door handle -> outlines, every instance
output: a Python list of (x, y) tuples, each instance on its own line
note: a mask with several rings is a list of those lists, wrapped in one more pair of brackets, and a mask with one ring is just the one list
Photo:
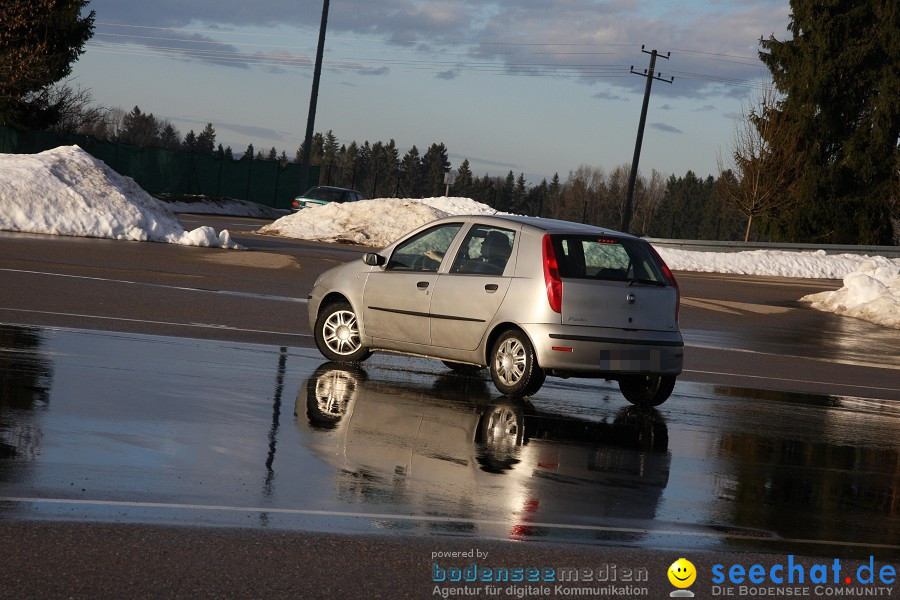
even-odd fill
[(496, 284), (487, 284), (483, 287), (487, 292), (492, 293), (497, 291), (499, 286)]
[(421, 290), (427, 289), (429, 286), (429, 282), (425, 281), (423, 281), (417, 283), (417, 288)]

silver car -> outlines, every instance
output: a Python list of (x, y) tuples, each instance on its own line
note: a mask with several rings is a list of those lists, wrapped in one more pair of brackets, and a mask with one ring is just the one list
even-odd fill
[(454, 370), (463, 371), (488, 367), (497, 390), (511, 396), (533, 396), (548, 376), (593, 377), (617, 380), (625, 399), (637, 405), (659, 405), (669, 397), (683, 365), (683, 341), (678, 325), (680, 293), (675, 277), (649, 243), (628, 234), (569, 222), (518, 216), (454, 216), (429, 223), (378, 252), (366, 253), (361, 260), (329, 269), (318, 278), (309, 297), (309, 319), (318, 349), (331, 361), (355, 362), (364, 360), (374, 351), (387, 351), (438, 359)]

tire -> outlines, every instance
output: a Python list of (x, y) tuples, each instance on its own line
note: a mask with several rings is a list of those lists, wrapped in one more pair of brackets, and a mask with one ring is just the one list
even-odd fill
[(637, 406), (651, 407), (660, 405), (668, 399), (674, 388), (676, 377), (672, 376), (648, 374), (625, 376), (619, 379), (619, 387), (626, 400)]
[(331, 361), (340, 362), (361, 362), (370, 356), (370, 351), (362, 345), (357, 317), (351, 305), (344, 301), (338, 301), (330, 304), (321, 309), (316, 321), (314, 335), (317, 347), (323, 355)]
[(459, 375), (468, 376), (474, 376), (479, 374), (484, 368), (477, 365), (443, 360), (441, 362), (447, 367)]
[(543, 384), (546, 376), (544, 371), (538, 366), (533, 348), (527, 336), (519, 330), (509, 330), (500, 335), (493, 345), (490, 354), (490, 370), (492, 379), (495, 385), (500, 392), (509, 396), (518, 397), (530, 396), (536, 393)]

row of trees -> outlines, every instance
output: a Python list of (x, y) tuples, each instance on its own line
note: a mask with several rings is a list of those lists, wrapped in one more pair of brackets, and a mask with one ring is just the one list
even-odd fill
[[(762, 38), (760, 57), (772, 74), (772, 87), (746, 109), (716, 179), (701, 180), (690, 172), (684, 177), (664, 180), (657, 172), (638, 182), (633, 231), (660, 232), (682, 237), (732, 237), (734, 214), (740, 215), (742, 237), (758, 232), (768, 239), (801, 242), (890, 244), (899, 229), (898, 210), (900, 191), (900, 61), (900, 5), (894, 0), (867, 0), (827, 3), (791, 0), (790, 39)], [(216, 147), (213, 126), (182, 136), (171, 124), (134, 108), (130, 113), (93, 107), (88, 92), (59, 82), (65, 79), (93, 32), (94, 12), (81, 16), (89, 0), (9, 0), (4, 3), (0, 36), (0, 125), (88, 133), (105, 139), (231, 156), (230, 148)], [(454, 194), (469, 196), (500, 209), (615, 225), (620, 222), (624, 167), (606, 173), (596, 168), (580, 167), (563, 183), (558, 177), (532, 185), (510, 171), (505, 178), (475, 177), (466, 161), (460, 166)], [(323, 182), (357, 188), (371, 196), (428, 196), (441, 194), (450, 165), (444, 144), (433, 144), (421, 155), (415, 146), (401, 157), (394, 142), (339, 145), (332, 131), (313, 139), (312, 164), (320, 165)], [(255, 153), (251, 143), (244, 156), (288, 162), (286, 152)]]
[[(557, 173), (550, 181), (528, 182), (523, 173), (508, 172), (506, 176), (476, 175), (466, 159), (453, 171), (444, 143), (432, 143), (422, 155), (415, 145), (401, 156), (394, 140), (341, 144), (332, 130), (312, 137), (311, 165), (320, 167), (320, 183), (358, 189), (369, 197), (425, 197), (442, 195), (446, 192), (445, 174), (452, 171), (456, 178), (449, 191), (453, 195), (471, 198), (501, 211), (569, 220), (615, 227), (621, 222), (630, 169), (628, 165), (618, 166), (608, 173), (601, 167), (580, 166), (562, 181)], [(681, 177), (666, 177), (655, 170), (648, 177), (638, 176), (633, 206), (632, 232), (656, 236), (707, 239), (738, 239), (752, 230), (743, 227), (742, 208), (729, 202), (736, 175), (728, 171), (715, 178), (700, 179), (692, 171)], [(69, 112), (69, 118), (53, 127), (57, 132), (86, 134), (102, 139), (132, 144), (141, 147), (161, 147), (176, 151), (192, 151), (234, 160), (232, 149), (216, 143), (216, 130), (210, 122), (197, 136), (192, 129), (183, 137), (171, 123), (135, 107), (130, 111), (96, 108), (88, 103), (89, 97), (78, 91), (72, 96), (80, 99)], [(257, 151), (251, 143), (239, 157), (288, 163), (289, 159), (284, 150)], [(748, 210), (755, 216), (767, 204), (758, 204)], [(293, 161), (301, 162), (303, 146), (294, 154)]]

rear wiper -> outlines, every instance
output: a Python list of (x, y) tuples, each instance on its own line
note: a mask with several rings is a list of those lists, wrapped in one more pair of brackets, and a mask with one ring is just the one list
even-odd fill
[(662, 282), (644, 278), (629, 278), (627, 281), (629, 287), (637, 283), (655, 285), (661, 287), (666, 287), (666, 284)]

